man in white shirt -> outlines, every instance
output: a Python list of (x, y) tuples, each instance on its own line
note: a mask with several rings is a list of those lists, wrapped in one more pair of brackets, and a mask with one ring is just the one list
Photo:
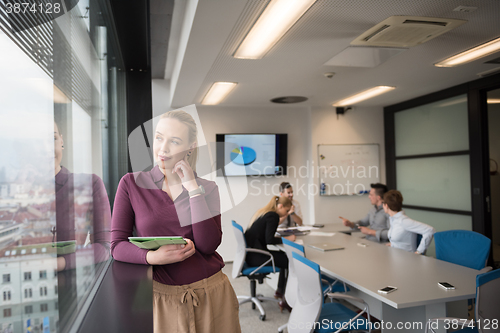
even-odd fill
[(280, 221), (279, 227), (292, 227), (298, 225), (302, 225), (302, 216), (300, 206), (298, 202), (293, 199), (293, 188), (289, 182), (282, 182), (279, 187), (280, 191), (280, 196), (284, 196), (289, 198), (292, 202), (292, 207), (287, 215), (281, 218)]
[[(384, 210), (390, 217), (391, 226), (388, 233), (388, 237), (390, 242), (390, 246), (419, 254), (424, 254), (427, 248), (432, 240), (435, 229), (429, 225), (415, 221), (406, 216), (402, 210), (402, 206), (403, 198), (401, 193), (395, 190), (391, 190), (386, 193), (383, 198), (383, 206)], [(422, 235), (422, 238), (417, 248), (417, 234)]]

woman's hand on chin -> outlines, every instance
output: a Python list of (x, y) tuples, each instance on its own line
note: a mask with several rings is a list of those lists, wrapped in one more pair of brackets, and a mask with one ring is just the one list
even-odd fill
[(195, 179), (194, 172), (191, 167), (187, 161), (187, 154), (186, 157), (183, 159), (177, 162), (172, 170), (172, 173), (176, 173), (179, 177), (182, 183), (182, 184), (186, 189), (186, 190), (190, 191), (194, 190), (198, 188), (198, 184), (197, 184)]

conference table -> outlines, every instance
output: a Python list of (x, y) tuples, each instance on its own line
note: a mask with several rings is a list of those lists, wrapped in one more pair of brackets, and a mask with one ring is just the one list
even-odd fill
[[(450, 316), (467, 318), (467, 300), (475, 297), (475, 278), (479, 271), (429, 257), (415, 254), (363, 239), (360, 232), (348, 234), (351, 230), (341, 224), (330, 224), (313, 232), (326, 233), (334, 233), (333, 236), (306, 235), (296, 237), (304, 242), (306, 257), (320, 265), (322, 273), (338, 279), (349, 285), (351, 290), (348, 294), (364, 299), (369, 306), (370, 313), (381, 321), (380, 326), (383, 332), (423, 332), (427, 319)], [(308, 246), (315, 243), (329, 243), (341, 246), (342, 250), (321, 251)], [(388, 294), (382, 294), (377, 291), (385, 286), (395, 286), (397, 290)], [(445, 290), (438, 286), (438, 282), (448, 282), (455, 286), (456, 290)], [(439, 332), (446, 332), (442, 328)]]

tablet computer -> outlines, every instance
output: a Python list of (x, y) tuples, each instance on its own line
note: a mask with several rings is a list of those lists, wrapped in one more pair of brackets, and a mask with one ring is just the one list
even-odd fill
[(187, 244), (187, 242), (180, 236), (163, 236), (161, 237), (128, 237), (129, 241), (140, 248), (146, 249), (155, 250), (164, 245), (168, 245)]
[(323, 251), (327, 251), (340, 250), (345, 248), (343, 246), (339, 246), (335, 244), (329, 243), (315, 243), (313, 244), (307, 244), (308, 246), (317, 250)]

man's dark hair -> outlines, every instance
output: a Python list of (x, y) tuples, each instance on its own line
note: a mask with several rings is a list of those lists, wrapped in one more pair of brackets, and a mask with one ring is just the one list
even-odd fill
[(285, 189), (292, 187), (292, 185), (288, 182), (282, 182), (279, 187), (279, 189), (281, 193), (284, 192)]
[(384, 197), (384, 194), (388, 192), (388, 188), (386, 185), (379, 183), (372, 183), (374, 184), (370, 184), (371, 188), (375, 189), (375, 193), (382, 198)]

